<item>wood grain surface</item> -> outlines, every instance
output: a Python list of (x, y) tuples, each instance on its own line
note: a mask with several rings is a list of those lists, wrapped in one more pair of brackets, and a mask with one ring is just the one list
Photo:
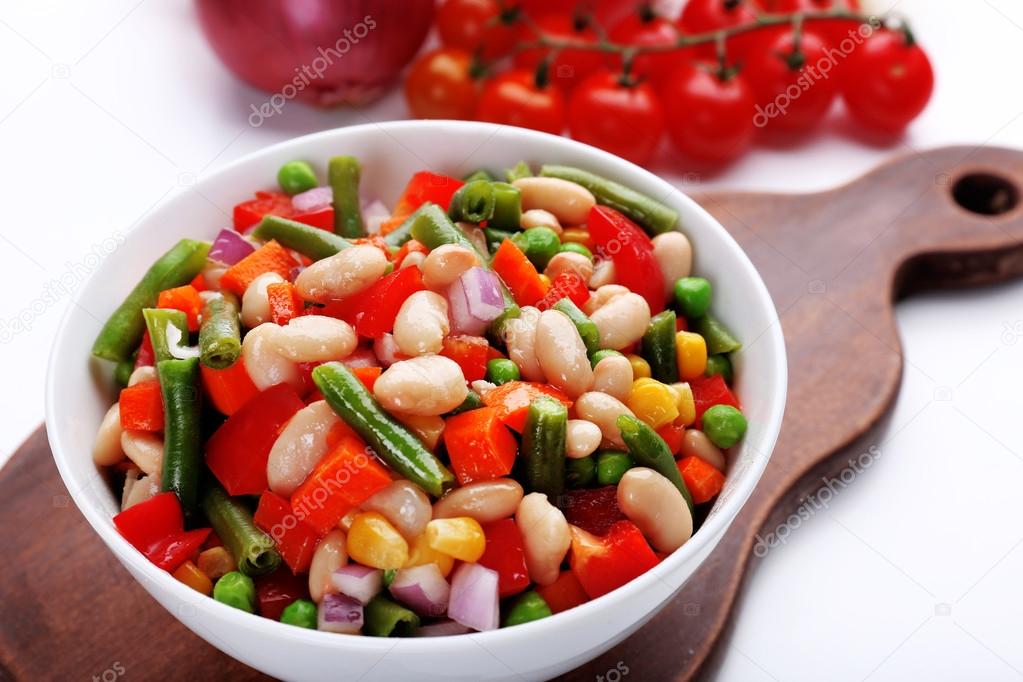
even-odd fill
[[(780, 439), (762, 480), (721, 543), (674, 600), (639, 632), (594, 661), (563, 677), (567, 680), (591, 680), (623, 661), (636, 680), (678, 680), (713, 676), (716, 657), (745, 576), (764, 548), (758, 542), (822, 485), (822, 477), (835, 474), (876, 441), (872, 435), (896, 397), (902, 369), (901, 347), (893, 315), (893, 302), (903, 295), (926, 288), (983, 285), (1023, 274), (1023, 215), (1018, 204), (1023, 183), (1023, 152), (983, 147), (950, 147), (902, 157), (841, 188), (824, 193), (801, 195), (709, 193), (696, 197), (740, 242), (766, 281), (779, 311), (789, 358), (789, 398)], [(42, 428), (23, 445), (0, 474), (0, 544), (7, 552), (0, 599), (6, 608), (0, 623), (0, 680), (71, 679), (266, 679), (193, 635), (145, 593), (106, 550), (71, 502), (52, 461)]]

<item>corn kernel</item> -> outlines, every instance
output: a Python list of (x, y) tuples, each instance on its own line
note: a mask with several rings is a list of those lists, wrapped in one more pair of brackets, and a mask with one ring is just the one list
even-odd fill
[(408, 560), (409, 550), (407, 542), (382, 514), (374, 512), (359, 514), (353, 521), (347, 537), (347, 550), (350, 557), (362, 565), (382, 569), (397, 569), (403, 567)]
[(434, 519), (428, 523), (425, 533), (429, 547), (436, 551), (470, 563), (478, 561), (485, 551), (486, 540), (481, 526), (476, 520), (470, 517), (458, 517), (446, 519)]
[(681, 382), (670, 385), (679, 397), (678, 406), (679, 414), (679, 418), (684, 425), (689, 426), (695, 422), (696, 414), (695, 402), (693, 392), (691, 386), (687, 383)]
[(590, 233), (586, 230), (575, 228), (568, 228), (563, 231), (560, 238), (562, 243), (578, 243), (584, 246), (590, 247)]
[(224, 546), (219, 546), (207, 549), (201, 552), (198, 556), (196, 562), (198, 569), (212, 580), (217, 580), (224, 575), (237, 569), (236, 564), (234, 559)]
[(681, 331), (676, 334), (676, 342), (678, 365), (680, 378), (687, 380), (694, 379), (703, 375), (706, 369), (707, 361), (707, 348), (705, 340), (701, 335), (693, 332)]
[(453, 569), (455, 559), (451, 556), (437, 551), (430, 547), (428, 541), (426, 534), (422, 533), (417, 537), (413, 541), (410, 548), (410, 555), (405, 567), (411, 567), (423, 565), (431, 563), (436, 564), (443, 576), (447, 577)]
[(550, 288), (552, 284), (551, 278), (545, 274), (541, 273), (538, 275), (545, 289), (546, 290)]
[(655, 429), (670, 423), (676, 419), (679, 415), (677, 399), (671, 388), (664, 384), (648, 378), (640, 378), (634, 382), (626, 403), (638, 419)]
[(651, 377), (651, 369), (648, 362), (639, 355), (631, 354), (627, 356), (633, 371), (634, 378), (647, 378)]
[(209, 596), (212, 592), (213, 584), (209, 577), (198, 568), (193, 562), (189, 560), (180, 565), (173, 573), (173, 577), (184, 584), (202, 594)]

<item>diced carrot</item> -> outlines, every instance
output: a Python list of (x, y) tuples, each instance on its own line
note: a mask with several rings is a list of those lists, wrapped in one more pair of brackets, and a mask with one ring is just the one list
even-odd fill
[(304, 307), (304, 302), (297, 292), (295, 286), (289, 282), (280, 282), (270, 284), (266, 287), (271, 319), (274, 324), (285, 325), (292, 319), (302, 314)]
[(677, 463), (677, 467), (686, 485), (692, 496), (694, 504), (701, 504), (711, 500), (721, 492), (725, 479), (724, 475), (714, 467), (697, 456), (689, 456), (681, 459)]
[(394, 231), (403, 224), (408, 217), (408, 215), (396, 214), (380, 223), (380, 235), (386, 235)]
[(164, 413), (162, 397), (159, 381), (151, 380), (138, 383), (123, 389), (120, 394), (119, 405), (121, 428), (128, 430), (161, 431), (164, 426)]
[(533, 305), (538, 301), (543, 298), (547, 291), (547, 287), (541, 279), (537, 270), (515, 243), (509, 239), (505, 239), (492, 257), (491, 266), (509, 288), (517, 304), (521, 306)]
[(359, 439), (358, 435), (344, 420), (340, 420), (331, 427), (326, 436), (326, 443), (329, 449), (333, 450), (342, 439), (347, 438), (352, 438)]
[(208, 289), (204, 273), (200, 272), (190, 283), (191, 286), (200, 292), (204, 291)]
[(517, 452), (517, 442), (499, 418), (497, 409), (490, 407), (482, 407), (447, 418), (443, 433), (443, 437), (455, 476), (461, 485), (476, 481), (503, 477), (511, 472)]
[(584, 603), (589, 600), (579, 581), (571, 570), (567, 570), (560, 573), (558, 578), (551, 585), (539, 586), (535, 589), (547, 603), (553, 613), (559, 613)]
[(158, 296), (157, 307), (164, 309), (174, 309), (186, 313), (188, 329), (192, 332), (199, 331), (199, 318), (203, 306), (203, 302), (197, 289), (190, 284), (161, 291)]
[(184, 584), (202, 594), (209, 596), (212, 592), (213, 584), (209, 577), (204, 574), (193, 562), (189, 560), (181, 564), (173, 573), (173, 577)]
[(213, 405), (220, 412), (229, 416), (233, 414), (246, 404), (249, 400), (260, 392), (251, 379), (246, 370), (243, 359), (239, 358), (236, 362), (227, 368), (218, 370), (200, 364), (202, 382)]
[(225, 271), (221, 278), (221, 287), (233, 292), (239, 296), (243, 295), (246, 289), (256, 277), (268, 272), (275, 272), (285, 279), (289, 279), (291, 271), (298, 264), (290, 253), (274, 240), (271, 240), (233, 265)]
[(513, 381), (501, 385), (487, 392), (483, 397), (484, 404), (497, 410), (498, 417), (505, 425), (514, 430), (521, 433), (524, 426), (529, 406), (534, 399), (544, 396), (555, 398), (570, 408), (573, 403), (564, 393), (553, 387), (546, 384), (518, 381)]
[(382, 373), (383, 369), (378, 367), (360, 367), (352, 368), (352, 372), (364, 385), (368, 391), (372, 392), (375, 383)]

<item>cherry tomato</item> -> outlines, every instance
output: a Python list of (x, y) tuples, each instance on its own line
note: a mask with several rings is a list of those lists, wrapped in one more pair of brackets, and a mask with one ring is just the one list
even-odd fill
[(553, 86), (537, 87), (533, 71), (521, 69), (512, 69), (493, 78), (486, 83), (480, 96), (475, 114), (477, 120), (529, 128), (560, 135), (565, 123), (565, 102), (561, 90)]
[[(679, 26), (685, 34), (698, 34), (755, 22), (756, 13), (743, 2), (734, 0), (688, 0), (679, 19)], [(728, 52), (733, 61), (744, 58), (755, 46), (755, 32), (738, 35), (728, 41)], [(715, 53), (714, 44), (705, 44), (697, 47), (697, 54), (702, 57), (713, 57)]]
[(575, 89), (570, 100), (568, 117), (569, 131), (574, 139), (599, 147), (638, 164), (647, 162), (656, 149), (664, 130), (664, 116), (661, 105), (652, 86), (644, 81), (624, 85), (621, 78), (605, 68), (592, 74)]
[(867, 128), (889, 133), (898, 133), (924, 109), (932, 93), (934, 81), (933, 71), (927, 55), (915, 42), (908, 40), (904, 33), (889, 31), (877, 31), (848, 57), (848, 69), (842, 93), (851, 116)]
[[(675, 43), (679, 36), (679, 29), (672, 22), (649, 11), (641, 10), (630, 15), (613, 28), (609, 35), (610, 39), (617, 43), (638, 46), (670, 45)], [(633, 62), (631, 73), (642, 78), (650, 79), (659, 85), (669, 73), (685, 59), (678, 50), (670, 53), (637, 55)]]
[(466, 51), (458, 48), (444, 47), (429, 52), (418, 59), (411, 67), (405, 79), (404, 90), (407, 103), (412, 115), (417, 118), (470, 119), (473, 114), (477, 97), (477, 86), (470, 74), (471, 55)]
[[(810, 12), (815, 11), (824, 11), (837, 8), (852, 11), (860, 11), (860, 0), (756, 0), (756, 5), (765, 12), (774, 13), (790, 13), (800, 11)], [(849, 38), (849, 31), (855, 32), (859, 24), (857, 21), (846, 19), (829, 19), (825, 20), (817, 20), (806, 24), (830, 46), (839, 47), (844, 39)]]
[(547, 13), (560, 13), (570, 15), (574, 13), (592, 15), (600, 26), (612, 26), (633, 11), (647, 0), (634, 0), (630, 1), (618, 0), (520, 0), (519, 5), (525, 13), (531, 17), (538, 18)]
[[(592, 72), (604, 65), (606, 58), (601, 52), (594, 50), (565, 49), (556, 54), (549, 67), (549, 81), (568, 91), (576, 86)], [(534, 22), (542, 33), (553, 38), (593, 43), (597, 42), (597, 34), (588, 23), (577, 21), (570, 13), (552, 13), (538, 17)], [(523, 69), (534, 70), (549, 50), (540, 49), (523, 50), (515, 56), (514, 62), (515, 66)]]
[(678, 67), (661, 90), (670, 139), (678, 151), (697, 160), (715, 163), (731, 160), (743, 153), (751, 144), (755, 131), (752, 113), (755, 103), (753, 90), (743, 75), (732, 75), (724, 79), (718, 76), (715, 69), (709, 65), (689, 64)]
[(519, 24), (515, 19), (517, 9), (513, 3), (505, 2), (503, 6), (496, 0), (445, 0), (437, 10), (436, 25), (443, 45), (461, 48), (471, 53), (480, 48), (483, 59), (490, 61), (501, 57), (509, 53), (517, 41)]
[(828, 55), (822, 39), (810, 30), (804, 30), (799, 40), (797, 54), (793, 29), (785, 29), (759, 45), (757, 56), (750, 59), (744, 73), (745, 77), (753, 87), (756, 98), (755, 126), (790, 132), (806, 131), (821, 121), (830, 109), (836, 94), (836, 82), (828, 75), (835, 62)]

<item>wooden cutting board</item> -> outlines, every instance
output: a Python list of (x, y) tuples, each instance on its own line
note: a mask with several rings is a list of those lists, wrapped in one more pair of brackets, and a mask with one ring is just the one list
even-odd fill
[[(763, 551), (755, 537), (765, 537), (820, 485), (822, 476), (833, 475), (866, 450), (870, 432), (886, 414), (897, 394), (902, 366), (901, 347), (892, 312), (894, 300), (918, 289), (990, 284), (1023, 273), (1023, 212), (1018, 205), (1023, 184), (1023, 152), (980, 147), (953, 147), (906, 156), (881, 167), (853, 183), (825, 193), (802, 195), (709, 193), (697, 198), (739, 241), (766, 280), (781, 317), (789, 358), (789, 399), (780, 439), (763, 479), (719, 546), (668, 607), (636, 634), (600, 658), (565, 676), (566, 680), (593, 680), (623, 662), (636, 680), (686, 679), (713, 674), (713, 657), (748, 568)], [(147, 679), (263, 678), (191, 634), (142, 590), (106, 550), (71, 502), (52, 461), (42, 428), (23, 445), (0, 475), (0, 544), (6, 557), (0, 595), (6, 613), (0, 620), (0, 680), (137, 677)]]

